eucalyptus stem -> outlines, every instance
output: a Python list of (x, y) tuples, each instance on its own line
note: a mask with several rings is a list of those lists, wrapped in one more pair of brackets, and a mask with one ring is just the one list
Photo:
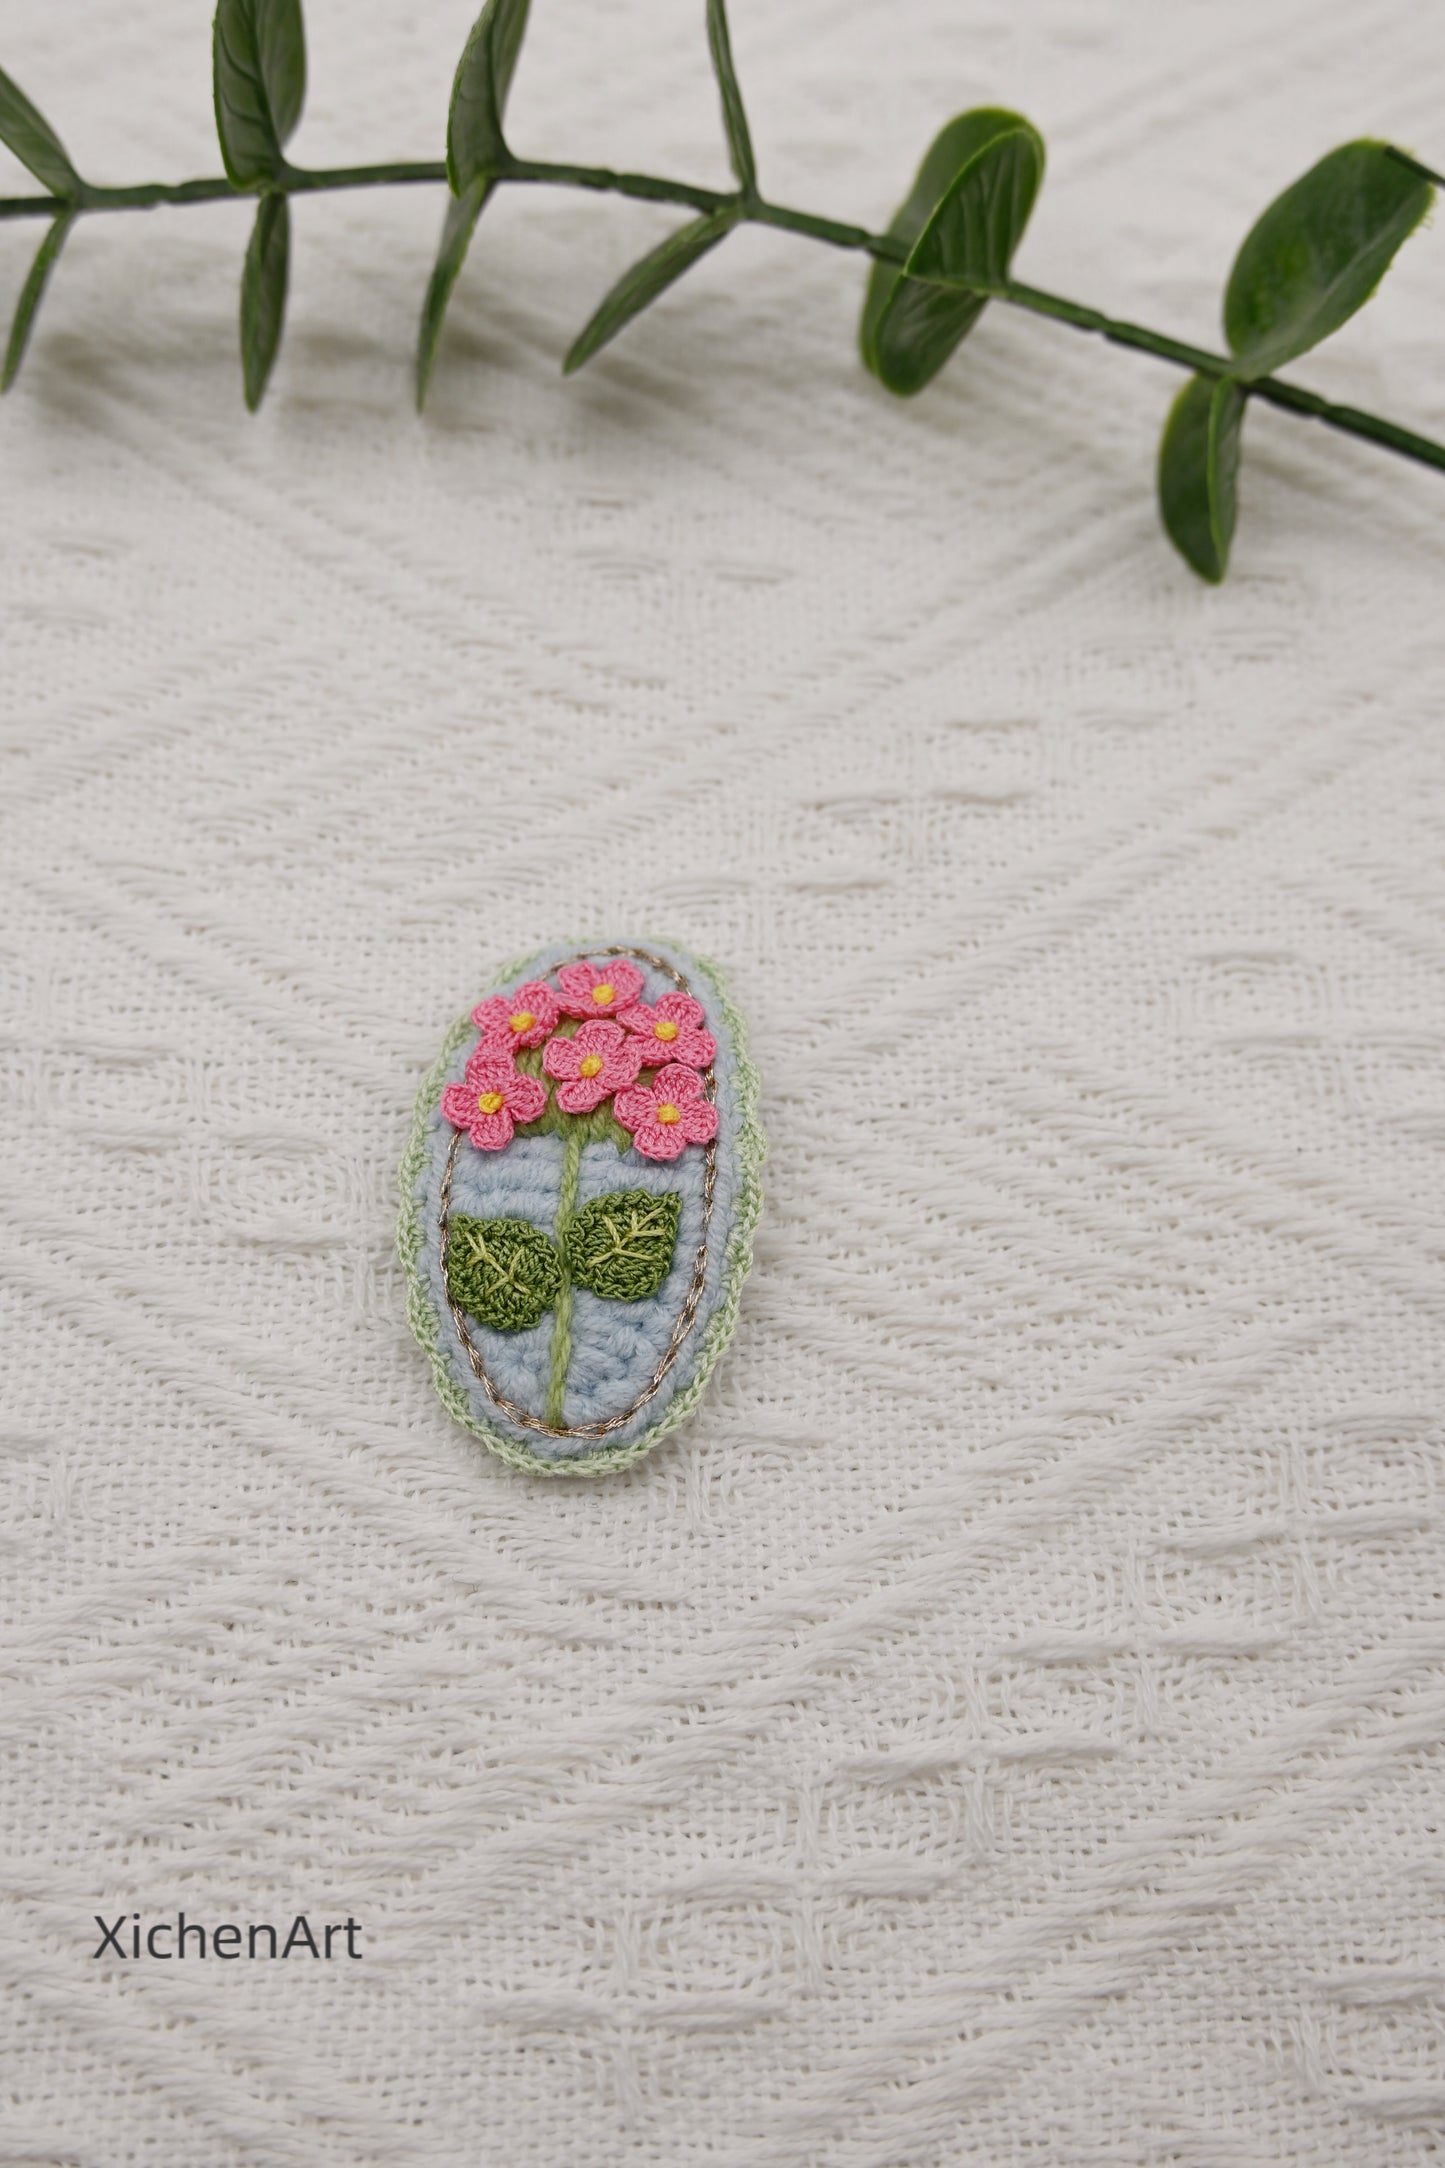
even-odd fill
[[(301, 168), (286, 154), (305, 105), (307, 69), (303, 0), (215, 0), (211, 87), (224, 176), (123, 187), (94, 186), (79, 173), (55, 128), (0, 68), (0, 142), (31, 171), (45, 194), (0, 199), (0, 218), (47, 222), (15, 309), (0, 369), (0, 393), (15, 382), (45, 289), (80, 216), (252, 197), (256, 208), (239, 284), (242, 385), (248, 408), (260, 404), (281, 344), (288, 288), (292, 197), (394, 185), (447, 185), (448, 206), (419, 317), (414, 377), (418, 408), (424, 404), (448, 308), (486, 204), (505, 186), (558, 187), (676, 206), (690, 215), (630, 267), (601, 299), (563, 357), (565, 374), (583, 366), (741, 225), (763, 226), (871, 259), (859, 328), (861, 361), (891, 394), (913, 396), (936, 378), (990, 301), (1040, 316), (1187, 372), (1163, 427), (1156, 472), (1159, 511), (1170, 540), (1203, 579), (1223, 578), (1237, 519), (1243, 416), (1255, 399), (1445, 472), (1445, 446), (1384, 418), (1331, 400), (1275, 374), (1327, 340), (1367, 302), (1402, 244), (1425, 221), (1442, 176), (1399, 147), (1365, 137), (1335, 147), (1266, 206), (1238, 249), (1224, 289), (1222, 354), (1014, 279), (1011, 268), (1045, 176), (1046, 145), (1026, 117), (999, 107), (972, 107), (947, 121), (928, 146), (909, 193), (883, 233), (766, 198), (734, 57), (726, 0), (700, 0), (734, 187), (723, 191), (660, 175), (516, 156), (505, 131), (507, 106), (533, 0), (482, 0), (453, 76), (444, 160)], [(551, 1401), (560, 1406), (566, 1366), (570, 1296), (565, 1289), (556, 1327)]]
[[(52, 197), (0, 199), (0, 219), (55, 216), (59, 202), (86, 213), (120, 212), (237, 199), (251, 200), (256, 191), (240, 190), (223, 174), (176, 184), (156, 183), (120, 188), (84, 186), (67, 200)], [(447, 175), (444, 161), (404, 161), (365, 166), (322, 169), (285, 168), (265, 193), (301, 195), (381, 186), (446, 182)]]
[[(900, 265), (910, 255), (909, 245), (895, 237), (766, 200), (747, 190), (717, 191), (662, 176), (575, 164), (507, 158), (490, 177), (494, 185), (553, 186), (679, 205), (705, 215), (729, 213), (740, 223), (753, 223)], [(1196, 374), (1220, 380), (1238, 374), (1238, 361), (1010, 278), (976, 290), (1001, 303), (1056, 321)], [(1376, 444), (1412, 461), (1445, 471), (1445, 446), (1381, 417), (1335, 402), (1290, 381), (1268, 374), (1244, 385), (1250, 397)], [(185, 206), (251, 196), (222, 174), (174, 184), (154, 183), (118, 188), (84, 186), (72, 199), (49, 195), (0, 199), (0, 219), (53, 218), (71, 208), (86, 214)], [(266, 193), (306, 195), (383, 186), (445, 183), (448, 169), (442, 161), (397, 161), (370, 165), (313, 169), (285, 165)], [(1401, 152), (1398, 160), (1432, 182), (1438, 177)]]
[[(1093, 309), (1012, 280), (989, 290), (991, 297), (1098, 335), (1110, 343), (1144, 352), (1190, 372), (1220, 380), (1238, 377), (1238, 360), (1193, 346), (1126, 321), (1113, 320)], [(1325, 422), (1329, 427), (1370, 440), (1411, 460), (1445, 470), (1445, 446), (1367, 412), (1329, 401), (1304, 387), (1271, 375), (1243, 382), (1245, 393), (1288, 411)]]
[(499, 186), (511, 182), (558, 186), (619, 195), (638, 200), (673, 203), (709, 214), (742, 205), (742, 192), (719, 192), (662, 177), (589, 166), (513, 159), (498, 168), (492, 177)]

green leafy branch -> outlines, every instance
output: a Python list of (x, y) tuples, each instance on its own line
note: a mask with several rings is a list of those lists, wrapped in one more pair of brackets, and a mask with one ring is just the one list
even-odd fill
[(706, 0), (707, 35), (736, 188), (720, 192), (657, 176), (517, 158), (504, 135), (505, 109), (527, 26), (529, 0), (488, 0), (470, 33), (453, 82), (445, 160), (306, 170), (285, 155), (303, 106), (307, 63), (300, 0), (218, 0), (213, 39), (214, 97), (224, 176), (111, 188), (82, 180), (55, 131), (8, 76), (0, 71), (0, 138), (43, 185), (45, 195), (0, 200), (0, 219), (44, 218), (48, 227), (18, 300), (0, 378), (0, 391), (14, 383), (50, 274), (80, 215), (257, 196), (258, 204), (241, 278), (240, 344), (246, 405), (259, 406), (281, 343), (289, 271), (291, 198), (372, 185), (446, 183), (450, 192), (439, 250), (423, 302), (416, 363), (417, 405), (424, 403), (449, 302), (486, 204), (503, 185), (552, 185), (679, 205), (694, 214), (612, 286), (570, 347), (563, 368), (577, 370), (741, 224), (765, 225), (873, 258), (860, 331), (864, 363), (891, 392), (910, 397), (931, 382), (992, 301), (1054, 320), (1189, 372), (1163, 430), (1157, 479), (1163, 525), (1185, 559), (1208, 581), (1223, 578), (1234, 533), (1243, 420), (1255, 399), (1443, 470), (1445, 446), (1388, 420), (1326, 399), (1274, 372), (1318, 346), (1359, 310), (1430, 207), (1440, 176), (1397, 147), (1361, 139), (1332, 151), (1269, 206), (1244, 240), (1225, 287), (1223, 353), (1200, 348), (1014, 279), (1011, 266), (1044, 177), (1044, 143), (1022, 116), (992, 107), (963, 113), (942, 128), (887, 232), (879, 233), (771, 202), (760, 192), (753, 144), (732, 54), (724, 0)]

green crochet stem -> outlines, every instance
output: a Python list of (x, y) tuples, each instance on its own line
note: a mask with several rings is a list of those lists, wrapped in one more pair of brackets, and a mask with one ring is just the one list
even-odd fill
[(568, 1269), (566, 1238), (575, 1214), (581, 1158), (586, 1136), (580, 1126), (569, 1129), (565, 1143), (558, 1208), (554, 1228), (554, 1240), (561, 1268), (562, 1284), (555, 1303), (548, 1386), (544, 1412), (547, 1424), (556, 1430), (564, 1427), (563, 1413), (567, 1373), (571, 1356), (572, 1280)]

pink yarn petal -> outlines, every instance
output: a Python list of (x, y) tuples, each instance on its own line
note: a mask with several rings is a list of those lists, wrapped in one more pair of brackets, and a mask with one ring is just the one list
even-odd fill
[(635, 1083), (644, 1059), (642, 1046), (638, 1041), (625, 1038), (619, 1033), (619, 1044), (606, 1055), (602, 1075), (609, 1090), (629, 1087)]
[(527, 1122), (539, 1118), (546, 1109), (546, 1088), (540, 1079), (519, 1073), (509, 1084), (506, 1093), (507, 1108), (516, 1121)]
[(677, 1127), (689, 1143), (706, 1143), (716, 1135), (718, 1125), (717, 1108), (703, 1099), (683, 1101), (679, 1107), (680, 1118)]
[(556, 1095), (558, 1104), (564, 1111), (577, 1114), (591, 1113), (609, 1094), (603, 1075), (588, 1078), (581, 1078), (560, 1084)]
[(565, 966), (557, 973), (560, 990), (560, 1005), (564, 1012), (574, 1017), (593, 1018), (606, 1011), (593, 1000), (593, 988), (606, 981), (603, 971), (592, 963), (580, 962)]
[(505, 1148), (511, 1141), (514, 1127), (511, 1113), (505, 1108), (493, 1114), (483, 1115), (478, 1112), (472, 1122), (469, 1133), (471, 1143), (479, 1150), (493, 1151)]
[(619, 1124), (635, 1132), (644, 1124), (654, 1122), (657, 1102), (651, 1089), (645, 1086), (638, 1086), (618, 1093), (614, 1105), (614, 1112)]
[(495, 1048), (486, 1042), (475, 1048), (466, 1065), (465, 1082), (477, 1091), (492, 1090), (505, 1091), (515, 1076), (515, 1062), (510, 1049)]
[(555, 1078), (572, 1078), (576, 1076), (578, 1063), (581, 1056), (575, 1039), (558, 1036), (548, 1040), (543, 1055), (543, 1066), (546, 1073)]
[(604, 1017), (594, 1019), (581, 1025), (572, 1042), (582, 1054), (598, 1054), (605, 1057), (615, 1048), (625, 1043), (625, 1035), (618, 1023)]
[(652, 1084), (659, 1105), (671, 1100), (679, 1103), (699, 1096), (702, 1089), (701, 1080), (696, 1070), (671, 1062), (659, 1071)]
[[(514, 1047), (534, 1047), (543, 1041), (556, 1024), (560, 1012), (555, 992), (542, 981), (529, 981), (518, 987), (510, 997), (500, 997), (504, 1014), (500, 1034)], [(534, 1022), (520, 1030), (513, 1030), (511, 1018), (520, 1014), (531, 1014)]]
[[(709, 1067), (717, 1051), (711, 1034), (699, 1028), (704, 1014), (700, 1004), (690, 997), (679, 994), (664, 995), (652, 1009), (641, 1003), (621, 1013), (620, 1021), (641, 1044), (643, 1065), (657, 1067), (675, 1063), (695, 1068)], [(660, 1023), (676, 1026), (676, 1037), (659, 1040), (657, 1028)]]
[(695, 1028), (703, 1024), (705, 1013), (701, 1005), (693, 998), (678, 991), (662, 995), (655, 1005), (654, 1014), (657, 1019)]
[(483, 1036), (500, 1034), (507, 1028), (508, 1006), (501, 995), (492, 995), (478, 1004), (471, 1012), (471, 1020)]
[(634, 1133), (634, 1145), (643, 1155), (655, 1160), (670, 1161), (679, 1156), (687, 1141), (681, 1133), (682, 1122), (666, 1125), (653, 1121), (640, 1126)]
[(715, 1060), (716, 1046), (712, 1035), (706, 1031), (684, 1028), (677, 1039), (668, 1049), (668, 1060), (695, 1070), (706, 1069)]
[(454, 1083), (447, 1086), (442, 1094), (441, 1109), (444, 1118), (458, 1128), (469, 1129), (477, 1113), (477, 1093), (465, 1084)]
[[(541, 982), (528, 982), (509, 996), (499, 994), (488, 997), (472, 1011), (472, 1020), (482, 1033), (488, 1050), (505, 1053), (539, 1044), (556, 1023), (559, 1012), (555, 993)], [(534, 1022), (520, 1031), (513, 1030), (511, 1019), (515, 1014), (531, 1014)]]
[[(562, 1007), (569, 1015), (587, 1018), (610, 1017), (634, 1003), (642, 987), (642, 975), (635, 965), (618, 960), (605, 962), (581, 962), (564, 966), (558, 973)], [(599, 1004), (594, 991), (603, 984), (610, 988), (609, 1000)]]

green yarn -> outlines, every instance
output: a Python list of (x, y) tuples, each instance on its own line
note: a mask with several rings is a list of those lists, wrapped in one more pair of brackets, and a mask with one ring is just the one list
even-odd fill
[(568, 1133), (564, 1153), (555, 1232), (561, 1264), (561, 1286), (556, 1306), (544, 1419), (553, 1429), (562, 1429), (567, 1371), (571, 1356), (572, 1287), (566, 1262), (568, 1238), (575, 1210), (584, 1137), (579, 1126)]
[(672, 1264), (681, 1212), (681, 1195), (674, 1191), (657, 1194), (639, 1188), (613, 1192), (589, 1201), (570, 1223), (563, 1242), (563, 1257), (572, 1281), (602, 1298), (623, 1301), (642, 1300), (656, 1293), (665, 1280)]
[[(716, 991), (734, 1047), (734, 1078), (740, 1118), (736, 1142), (739, 1177), (726, 1253), (722, 1291), (705, 1331), (701, 1354), (692, 1380), (672, 1397), (658, 1423), (630, 1441), (551, 1461), (478, 1416), (466, 1391), (452, 1374), (442, 1340), (442, 1318), (432, 1298), (424, 1263), (427, 1235), (417, 1190), (428, 1160), (428, 1137), (438, 1100), (458, 1053), (476, 1031), (468, 1013), (455, 1019), (418, 1091), (408, 1144), (400, 1168), (401, 1205), (396, 1245), (407, 1279), (407, 1324), (430, 1361), (437, 1395), (450, 1416), (510, 1467), (547, 1478), (598, 1478), (631, 1467), (692, 1414), (735, 1327), (742, 1286), (751, 1263), (753, 1235), (762, 1203), (761, 1170), (767, 1146), (757, 1115), (758, 1076), (746, 1053), (745, 1026), (716, 967), (707, 958), (693, 957)], [(545, 951), (534, 950), (499, 967), (491, 984), (498, 990), (527, 975)], [(580, 938), (574, 945), (584, 951), (588, 944)]]
[(482, 1323), (502, 1331), (521, 1331), (535, 1326), (548, 1309), (556, 1305), (564, 1285), (564, 1273), (557, 1249), (547, 1235), (532, 1223), (521, 1219), (481, 1219), (459, 1215), (450, 1220), (445, 1277), (456, 1305)]

